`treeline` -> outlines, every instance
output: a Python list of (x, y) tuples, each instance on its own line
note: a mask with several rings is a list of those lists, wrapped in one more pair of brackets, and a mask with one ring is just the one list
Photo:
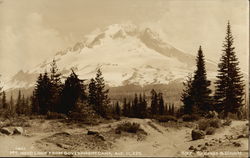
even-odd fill
[(10, 102), (6, 104), (6, 95), (3, 91), (2, 102), (3, 108), (8, 110), (12, 114), (23, 115), (29, 115), (34, 114), (45, 115), (51, 112), (60, 113), (68, 115), (73, 112), (80, 112), (84, 107), (82, 106), (87, 106), (91, 108), (100, 116), (105, 118), (109, 118), (113, 116), (121, 116), (137, 118), (151, 118), (158, 115), (170, 115), (174, 116), (178, 115), (178, 109), (175, 109), (174, 103), (165, 103), (162, 92), (157, 93), (153, 88), (149, 100), (145, 94), (139, 94), (135, 93), (134, 98), (131, 100), (124, 99), (123, 103), (117, 102), (112, 106), (109, 96), (108, 97), (109, 90), (105, 88), (105, 82), (100, 69), (97, 70), (96, 77), (91, 79), (89, 83), (85, 84), (84, 80), (80, 79), (76, 73), (72, 70), (71, 74), (66, 79), (63, 84), (61, 80), (62, 76), (60, 73), (55, 60), (53, 60), (51, 65), (50, 71), (39, 75), (33, 93), (31, 97), (24, 97), (20, 90), (15, 104), (11, 94)]
[(243, 76), (240, 72), (239, 63), (235, 53), (235, 48), (233, 45), (233, 37), (231, 31), (230, 23), (228, 22), (225, 40), (223, 44), (223, 52), (220, 61), (218, 65), (218, 72), (217, 79), (215, 83), (215, 91), (212, 97), (212, 92), (209, 87), (211, 82), (207, 79), (203, 52), (201, 47), (199, 48), (198, 53), (196, 60), (196, 69), (193, 75), (189, 75), (187, 79), (184, 83), (185, 88), (183, 92), (181, 100), (183, 103), (183, 112), (186, 114), (196, 114), (206, 116), (208, 112), (213, 110), (218, 112), (222, 118), (228, 117), (229, 113), (236, 114), (240, 119), (245, 111), (243, 108), (244, 92)]
[(179, 110), (175, 110), (175, 107), (173, 103), (167, 103), (165, 104), (162, 93), (158, 93), (153, 89), (151, 92), (151, 98), (149, 103), (148, 100), (147, 101), (145, 94), (139, 94), (135, 93), (133, 100), (128, 101), (125, 97), (123, 103), (119, 103), (119, 101), (115, 102), (113, 105), (113, 111), (112, 111), (114, 116), (121, 116), (137, 118), (151, 118), (155, 116), (162, 115), (169, 115), (174, 116), (178, 115), (180, 111)]
[(17, 101), (14, 101), (12, 94), (11, 95), (9, 101), (7, 101), (6, 94), (6, 93), (4, 90), (1, 94), (1, 101), (0, 105), (1, 108), (8, 111), (8, 115), (23, 114), (27, 115), (30, 114), (31, 114), (31, 104), (30, 97), (25, 97), (24, 94), (23, 95), (19, 89), (18, 93), (18, 97), (15, 100)]

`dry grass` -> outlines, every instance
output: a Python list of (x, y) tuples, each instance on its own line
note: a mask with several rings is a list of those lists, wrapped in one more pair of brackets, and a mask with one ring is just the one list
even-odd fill
[(201, 130), (205, 131), (207, 135), (211, 135), (215, 133), (216, 129), (216, 128), (220, 128), (222, 125), (221, 120), (217, 118), (213, 118), (209, 119), (202, 119), (197, 122), (198, 124), (198, 128)]
[(67, 119), (67, 116), (64, 114), (59, 113), (55, 112), (49, 112), (46, 114), (46, 118), (49, 119)]
[(29, 118), (27, 117), (17, 117), (13, 118), (7, 119), (5, 121), (4, 120), (0, 126), (3, 127), (17, 126), (20, 127), (29, 127), (31, 126), (29, 122)]
[(211, 135), (215, 134), (216, 130), (214, 127), (209, 127), (205, 130), (206, 134), (207, 135)]
[(141, 130), (143, 129), (140, 128), (140, 124), (138, 123), (124, 122), (120, 124), (119, 123), (116, 129), (117, 130), (118, 130), (130, 133), (136, 133)]
[(58, 133), (60, 134), (55, 134), (46, 138), (42, 139), (42, 141), (43, 141), (54, 144), (61, 148), (65, 148), (66, 146), (66, 150), (77, 150), (81, 149), (98, 150), (106, 150), (112, 147), (112, 144), (109, 142), (101, 140), (100, 138), (95, 135), (77, 134), (72, 134), (72, 135), (64, 133)]
[(153, 121), (158, 124), (159, 124), (164, 127), (178, 129), (180, 129), (184, 127), (190, 128), (194, 128), (195, 127), (195, 123), (191, 122), (177, 122), (179, 121), (175, 122), (171, 122), (173, 121), (167, 122), (161, 122)]

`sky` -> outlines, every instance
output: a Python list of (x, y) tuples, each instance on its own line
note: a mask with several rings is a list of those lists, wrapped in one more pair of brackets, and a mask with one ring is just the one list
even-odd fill
[(239, 57), (241, 70), (247, 71), (248, 67), (249, 29), (249, 13), (248, 0), (0, 0), (0, 74), (6, 76), (10, 76), (21, 69), (27, 69), (35, 66), (47, 58), (52, 56), (58, 51), (63, 50), (80, 40), (89, 33), (99, 28), (104, 28), (109, 25), (118, 23), (131, 22), (140, 26), (149, 26), (157, 31), (164, 32), (164, 39), (175, 47), (185, 52), (196, 55), (199, 45), (202, 45), (205, 57), (213, 60), (217, 62), (221, 56), (222, 42), (224, 41), (227, 21), (230, 20), (233, 35), (235, 39), (236, 54)]

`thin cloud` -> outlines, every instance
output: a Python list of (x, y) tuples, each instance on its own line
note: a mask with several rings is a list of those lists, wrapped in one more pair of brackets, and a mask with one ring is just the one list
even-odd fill
[(8, 68), (8, 73), (12, 73), (12, 74), (21, 69), (31, 67), (42, 61), (46, 58), (49, 57), (64, 46), (64, 41), (56, 30), (45, 25), (44, 26), (42, 14), (36, 13), (32, 13), (25, 18), (23, 25), (20, 25), (20, 27), (6, 26), (1, 32), (0, 46), (1, 50), (0, 56), (2, 60), (1, 65), (0, 71), (5, 72), (4, 68), (6, 65), (10, 65), (9, 70)]

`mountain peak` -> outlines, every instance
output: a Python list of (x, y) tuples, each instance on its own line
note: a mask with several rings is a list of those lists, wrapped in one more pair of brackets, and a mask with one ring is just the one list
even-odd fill
[(108, 26), (105, 30), (105, 34), (110, 36), (114, 36), (116, 34), (120, 32), (122, 32), (122, 33), (130, 35), (136, 33), (138, 30), (138, 26), (134, 25), (136, 24), (128, 23), (124, 23), (120, 24), (115, 24)]

